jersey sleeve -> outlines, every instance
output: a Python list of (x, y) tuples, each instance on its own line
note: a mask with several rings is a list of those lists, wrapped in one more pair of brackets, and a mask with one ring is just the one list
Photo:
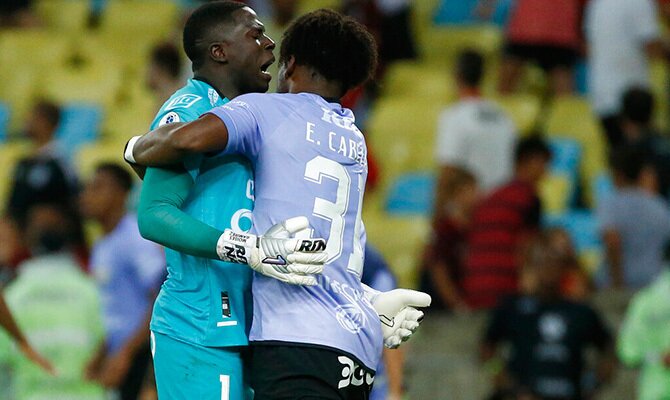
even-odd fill
[[(156, 116), (149, 129), (153, 130), (159, 127), (170, 123), (183, 122), (189, 122), (198, 119), (199, 115), (194, 108), (178, 107), (161, 110)], [(183, 165), (194, 179), (197, 176), (200, 165), (202, 161), (202, 154), (194, 154), (189, 156), (184, 160)]]
[(243, 95), (224, 105), (214, 109), (209, 112), (219, 118), (226, 126), (228, 133), (228, 142), (226, 148), (221, 154), (238, 154), (243, 155), (252, 160), (256, 158), (262, 142), (262, 137), (256, 109), (260, 106), (254, 103), (262, 102), (262, 96), (257, 94), (253, 95)]
[(148, 168), (145, 177), (140, 196), (140, 200), (138, 208), (138, 223), (141, 235), (145, 238), (180, 252), (195, 256), (217, 259), (216, 246), (222, 232), (202, 222), (195, 219), (180, 209), (184, 203), (193, 184), (191, 177), (184, 171), (179, 171), (172, 169)]

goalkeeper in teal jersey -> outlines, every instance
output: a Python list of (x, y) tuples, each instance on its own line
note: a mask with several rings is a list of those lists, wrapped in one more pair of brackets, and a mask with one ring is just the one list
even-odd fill
[[(243, 374), (242, 349), (248, 344), (247, 337), (251, 320), (251, 268), (289, 283), (316, 284), (312, 274), (320, 272), (326, 253), (290, 253), (301, 245), (297, 240), (258, 238), (258, 248), (231, 245), (221, 233), (225, 230), (228, 235), (247, 232), (251, 227), (254, 192), (253, 173), (249, 162), (241, 156), (211, 157), (198, 156), (170, 169), (149, 168), (145, 174), (138, 214), (139, 226), (143, 236), (166, 246), (168, 276), (156, 300), (151, 325), (155, 372), (159, 397), (167, 399), (243, 399), (251, 396)], [(194, 77), (162, 106), (152, 125), (152, 129), (168, 123), (192, 121), (202, 114), (240, 94), (267, 91), (270, 76), (265, 71), (273, 61), (274, 42), (264, 34), (264, 28), (251, 8), (236, 2), (215, 2), (200, 7), (189, 18), (184, 29), (184, 49), (193, 63)], [(303, 220), (275, 229), (285, 236), (306, 227)], [(270, 248), (290, 263), (279, 270), (263, 261), (276, 259)], [(220, 255), (231, 252), (241, 264), (219, 261)], [(210, 237), (220, 237), (218, 243)]]

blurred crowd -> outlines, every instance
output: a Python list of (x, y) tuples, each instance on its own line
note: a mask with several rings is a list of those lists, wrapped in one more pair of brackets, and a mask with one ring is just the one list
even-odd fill
[[(375, 81), (348, 94), (342, 104), (354, 109), (370, 146), (367, 208), (370, 243), (380, 246), (381, 255), (371, 249), (363, 277), (382, 288), (394, 286), (382, 256), (386, 256), (395, 272), (434, 297), (429, 313), (456, 315), (487, 313), (486, 329), (479, 333), (479, 359), (491, 378), (491, 399), (546, 400), (589, 399), (613, 378), (618, 364), (642, 369), (637, 388), (640, 399), (670, 399), (670, 156), (669, 123), (657, 115), (668, 116), (670, 80), (655, 86), (651, 69), (666, 63), (670, 53), (665, 32), (670, 16), (670, 2), (663, 0), (341, 0), (337, 1), (249, 0), (279, 48), (283, 28), (308, 7), (333, 6), (365, 23), (379, 41), (381, 62)], [(143, 52), (143, 67), (125, 70), (150, 101), (148, 108), (135, 107), (132, 90), (113, 97), (122, 113), (109, 112), (107, 124), (122, 133), (96, 135), (94, 167), (83, 170), (81, 133), (94, 129), (81, 121), (66, 124), (71, 107), (45, 90), (20, 101), (6, 100), (9, 86), (0, 84), (0, 103), (31, 104), (20, 120), (0, 114), (0, 123), (15, 131), (1, 137), (7, 148), (19, 141), (22, 149), (16, 161), (1, 163), (8, 180), (0, 228), (0, 279), (7, 302), (32, 343), (55, 364), (56, 376), (47, 375), (14, 352), (8, 340), (0, 342), (0, 362), (12, 370), (11, 393), (18, 399), (60, 393), (96, 399), (111, 391), (118, 399), (154, 398), (148, 332), (151, 305), (165, 274), (162, 249), (140, 238), (133, 207), (137, 183), (120, 160), (122, 142), (148, 127), (152, 115), (142, 115), (136, 125), (121, 122), (126, 115), (157, 109), (191, 74), (180, 46), (182, 22), (199, 1), (175, 1), (177, 14), (162, 36)], [(49, 1), (13, 0), (0, 3), (0, 48), (4, 35), (43, 30), (52, 20), (44, 17)], [(408, 273), (396, 264), (393, 249), (386, 251), (384, 241), (399, 230), (376, 234), (373, 228), (399, 216), (410, 223), (426, 227)], [(624, 290), (632, 299), (621, 326), (610, 326), (591, 302), (593, 294)], [(408, 211), (395, 211), (389, 199), (395, 185), (416, 171), (428, 174), (427, 184), (416, 190), (401, 190), (411, 203), (425, 198), (427, 205)], [(465, 44), (430, 38), (432, 32), (475, 26), (498, 31), (498, 45), (467, 38)], [(106, 12), (119, 3), (137, 3), (143, 0), (85, 0), (85, 33), (105, 28)], [(388, 362), (387, 399), (400, 399), (403, 392), (402, 356)], [(407, 131), (379, 129), (381, 116), (400, 113), (411, 122)], [(22, 71), (14, 70), (2, 80), (21, 80)], [(559, 119), (566, 132), (556, 132), (551, 118)], [(445, 47), (436, 53), (427, 53), (438, 42)], [(569, 129), (589, 125), (586, 132), (574, 133)], [(585, 232), (592, 233), (589, 244), (581, 245)], [(551, 186), (557, 176), (569, 184)], [(595, 361), (585, 356), (587, 350), (596, 352)], [(567, 113), (559, 113), (561, 103), (569, 105)], [(405, 151), (390, 151), (397, 142)], [(404, 101), (396, 110), (390, 103)], [(111, 151), (99, 154), (108, 143)]]

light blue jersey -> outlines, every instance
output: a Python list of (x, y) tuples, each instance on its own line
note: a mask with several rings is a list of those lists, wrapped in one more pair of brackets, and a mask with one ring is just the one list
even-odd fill
[[(151, 330), (182, 341), (208, 347), (240, 346), (248, 344), (247, 336), (251, 320), (251, 270), (246, 265), (234, 264), (186, 255), (166, 248), (168, 277), (162, 287), (155, 304), (151, 324)], [(241, 156), (199, 157), (188, 160), (185, 164), (194, 180), (194, 186), (181, 209), (196, 219), (222, 231), (228, 228), (244, 233), (251, 228), (251, 211), (253, 207), (253, 175), (249, 161)], [(192, 121), (213, 107), (224, 105), (229, 100), (220, 96), (214, 88), (202, 81), (192, 79), (163, 105), (152, 124), (152, 129), (167, 123)]]
[(353, 112), (314, 94), (295, 94), (249, 94), (238, 97), (229, 103), (212, 111), (228, 126), (229, 138), (225, 154), (241, 154), (249, 158), (254, 168), (257, 185), (254, 215), (254, 231), (262, 233), (276, 223), (295, 216), (308, 216), (313, 236), (328, 239), (327, 252), (330, 256), (317, 286), (309, 287), (289, 285), (259, 274), (253, 274), (254, 310), (250, 341), (276, 341), (323, 346), (351, 355), (371, 370), (375, 370), (381, 355), (382, 337), (380, 320), (369, 302), (364, 299), (360, 278), (363, 265), (365, 235), (361, 217), (363, 193), (367, 176), (366, 145), (362, 134), (355, 125)]

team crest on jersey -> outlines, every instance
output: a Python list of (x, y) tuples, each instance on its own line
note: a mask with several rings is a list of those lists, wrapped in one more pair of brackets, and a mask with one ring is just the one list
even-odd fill
[(219, 94), (216, 91), (216, 90), (210, 88), (209, 90), (208, 88), (208, 96), (210, 103), (210, 104), (213, 108), (219, 100), (220, 98)]
[(162, 126), (168, 124), (178, 122), (180, 122), (180, 118), (178, 114), (175, 112), (170, 112), (166, 114), (161, 118), (161, 119), (158, 126)]
[(183, 108), (189, 108), (203, 97), (193, 94), (184, 94), (173, 99), (165, 106), (165, 110), (168, 111), (178, 107)]

